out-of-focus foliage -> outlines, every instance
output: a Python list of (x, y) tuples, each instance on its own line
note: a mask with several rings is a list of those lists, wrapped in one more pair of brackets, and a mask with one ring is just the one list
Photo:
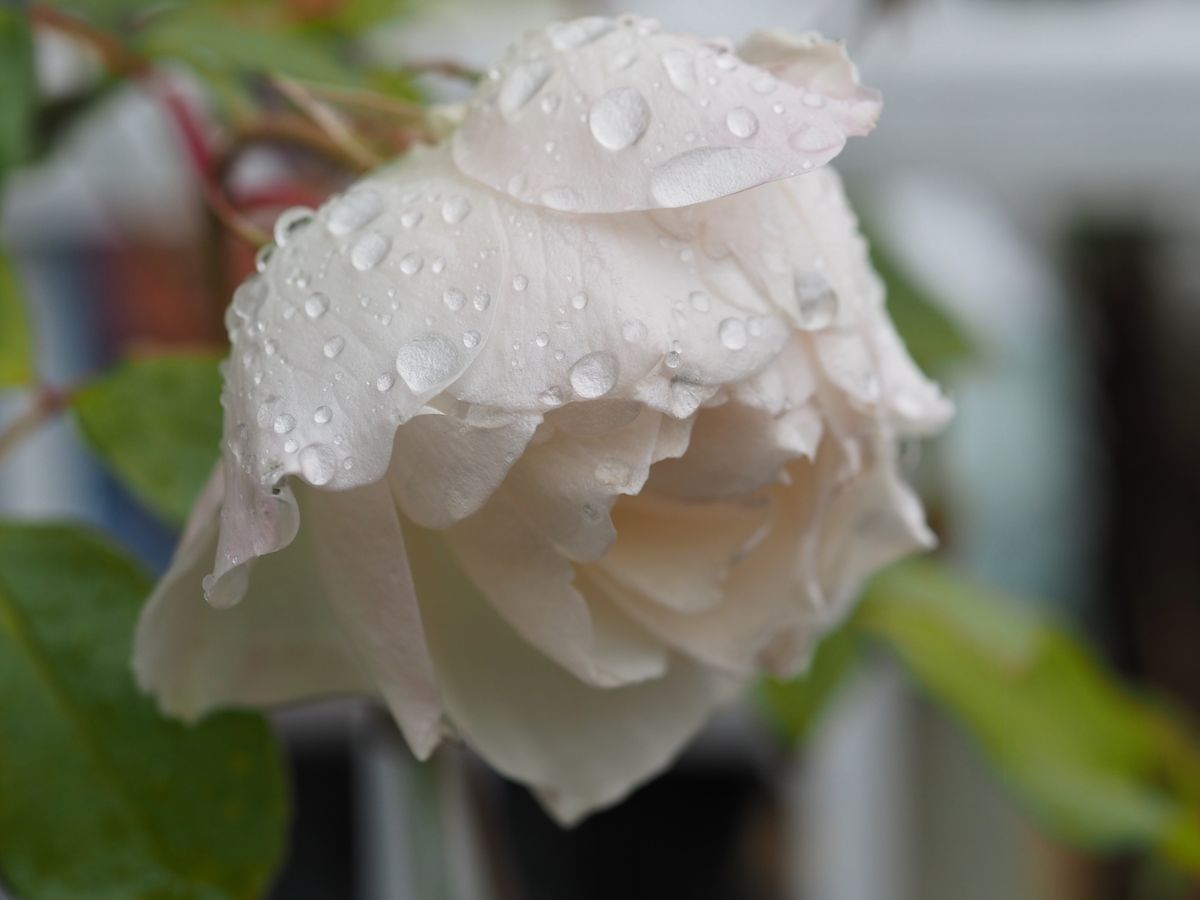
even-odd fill
[(872, 235), (872, 261), (886, 287), (888, 312), (914, 360), (926, 373), (939, 374), (954, 364), (970, 359), (973, 349), (964, 333), (945, 310), (943, 305), (931, 298), (892, 256), (882, 241)]
[(759, 699), (768, 714), (768, 721), (789, 741), (800, 740), (809, 734), (818, 721), (829, 700), (859, 659), (861, 647), (860, 635), (850, 626), (843, 625), (827, 635), (820, 641), (806, 670), (800, 677), (789, 679), (766, 678), (759, 686)]
[(165, 355), (129, 360), (77, 392), (72, 399), (72, 407), (83, 432), (95, 452), (145, 505), (173, 524), (182, 524), (192, 503), (214, 465), (221, 436), (220, 383), (216, 359), (208, 355)]
[(1162, 711), (1134, 696), (1106, 671), (1081, 644), (1018, 600), (981, 586), (930, 561), (918, 561), (893, 568), (874, 579), (855, 618), (856, 626), (885, 641), (900, 657), (919, 682), (960, 720), (1031, 811), (1054, 833), (1071, 842), (1101, 850), (1147, 847), (1177, 865), (1200, 873), (1200, 755), (1195, 740)]
[(33, 117), (36, 104), (36, 84), (34, 75), (32, 40), (27, 19), (21, 12), (8, 5), (0, 6), (0, 188), (2, 188), (8, 171), (27, 157), (31, 150)]
[(0, 248), (0, 388), (26, 385), (32, 380), (32, 367), (27, 319), (20, 295), (18, 282), (9, 257)]
[(137, 612), (151, 586), (148, 577), (104, 540), (79, 528), (54, 525), (0, 525), (0, 792), (0, 877), (18, 897), (69, 900), (129, 900), (133, 898), (248, 898), (261, 896), (282, 852), (287, 819), (287, 799), (280, 758), (265, 722), (257, 715), (227, 712), (191, 726), (163, 719), (133, 684), (129, 669), (131, 637)]

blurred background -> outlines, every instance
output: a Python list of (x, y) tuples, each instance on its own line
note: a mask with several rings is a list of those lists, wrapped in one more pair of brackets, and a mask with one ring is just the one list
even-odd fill
[[(446, 59), (483, 69), (521, 29), (576, 14), (632, 11), (659, 18), (669, 29), (741, 38), (757, 26), (812, 29), (846, 40), (865, 82), (884, 90), (885, 112), (875, 134), (852, 142), (837, 162), (897, 290), (918, 291), (958, 325), (971, 351), (941, 360), (936, 371), (960, 409), (949, 433), (910, 459), (947, 552), (988, 582), (1046, 604), (1080, 630), (1119, 673), (1200, 717), (1200, 150), (1200, 5), (1184, 0), (642, 0), (618, 7), (602, 2), (410, 2), (372, 30), (367, 46), (376, 59)], [(504, 783), (462, 752), (444, 752), (432, 767), (414, 768), (391, 727), (368, 705), (341, 702), (282, 712), (275, 719), (293, 767), (296, 812), (289, 858), (273, 895), (280, 898), (544, 900), (673, 897), (721, 900), (1015, 900), (1154, 900), (1200, 896), (1200, 891), (1136, 855), (1092, 859), (1054, 840), (1021, 811), (968, 737), (884, 656), (871, 654), (840, 687), (806, 740), (788, 745), (748, 705), (721, 718), (672, 770), (623, 804), (563, 833), (544, 816), (523, 789)], [(41, 163), (11, 175), (0, 216), (3, 241), (24, 284), (44, 381), (64, 386), (141, 346), (219, 346), (223, 305), (252, 256), (214, 230), (199, 199), (197, 181), (164, 106), (138, 87), (120, 87), (79, 120)], [(164, 566), (176, 537), (90, 459), (70, 421), (45, 426), (13, 451), (0, 469), (0, 514), (85, 520), (111, 531), (153, 568)], [(264, 144), (239, 158), (233, 176), (244, 196), (261, 192), (264, 206), (318, 202), (339, 180), (318, 158), (287, 161), (302, 187), (273, 198), (279, 156)], [(70, 98), (96, 74), (97, 61), (60, 34), (38, 33), (38, 79), (47, 96)], [(436, 75), (421, 84), (430, 96), (459, 97), (464, 89)], [(0, 422), (20, 412), (24, 398), (0, 394)], [(177, 90), (208, 104), (183, 74)]]

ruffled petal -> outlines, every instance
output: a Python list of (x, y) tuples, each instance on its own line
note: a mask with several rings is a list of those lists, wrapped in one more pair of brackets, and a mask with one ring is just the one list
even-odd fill
[(528, 32), (478, 89), (453, 140), (455, 161), (465, 173), (528, 204), (577, 213), (605, 213), (690, 206), (812, 170), (838, 154), (849, 136), (868, 133), (881, 106), (877, 94), (859, 87), (840, 47), (805, 34), (785, 45), (760, 37), (749, 44), (750, 52), (764, 57), (769, 69), (740, 58), (724, 44), (661, 32), (652, 21), (628, 15), (617, 20), (594, 17)]
[(341, 494), (301, 492), (306, 522), (290, 545), (244, 569), (249, 590), (242, 604), (223, 610), (205, 602), (200, 583), (216, 549), (222, 479), (218, 470), (199, 502), (173, 563), (144, 608), (135, 638), (134, 667), (141, 688), (155, 694), (165, 710), (191, 719), (222, 706), (261, 706), (344, 693), (376, 693), (386, 702), (418, 757), (427, 757), (441, 736), (441, 707), (395, 509), (386, 491), (367, 488)]
[(718, 705), (730, 698), (739, 684), (733, 679), (674, 656), (663, 676), (631, 686), (599, 689), (585, 684), (523, 641), (479, 595), (473, 580), (465, 579), (435, 533), (425, 532), (410, 538), (415, 573), (436, 670), (446, 708), (464, 739), (501, 773), (532, 786), (549, 811), (566, 825), (595, 809), (617, 802), (632, 789), (667, 766)]

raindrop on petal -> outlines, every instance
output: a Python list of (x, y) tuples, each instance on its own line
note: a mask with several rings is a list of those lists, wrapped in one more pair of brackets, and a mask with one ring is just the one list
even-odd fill
[(317, 424), (326, 424), (332, 420), (332, 409), (328, 406), (323, 405), (314, 410), (313, 419)]
[(336, 467), (336, 452), (325, 444), (310, 444), (300, 451), (299, 460), (302, 475), (309, 483), (318, 486), (328, 483), (333, 477)]
[(413, 393), (420, 394), (444, 384), (457, 370), (459, 362), (459, 352), (451, 340), (440, 333), (429, 333), (406, 343), (399, 349), (396, 359), (396, 369), (401, 378)]
[(514, 115), (534, 97), (554, 72), (553, 66), (547, 60), (531, 60), (519, 64), (511, 70), (498, 91), (497, 102), (500, 111), (506, 118)]
[(452, 311), (456, 312), (462, 309), (466, 303), (466, 298), (462, 291), (452, 287), (446, 289), (443, 293), (443, 300), (446, 306)]
[(797, 315), (799, 327), (805, 330), (814, 331), (826, 328), (833, 323), (838, 311), (838, 296), (833, 286), (825, 276), (816, 272), (798, 272), (793, 279), (793, 285), (797, 308)]
[(744, 139), (752, 137), (757, 132), (759, 125), (758, 120), (754, 113), (745, 107), (736, 107), (727, 114), (726, 123), (729, 130), (735, 137)]
[(743, 320), (734, 318), (726, 318), (719, 323), (718, 330), (719, 338), (723, 346), (731, 350), (740, 350), (746, 346), (748, 338), (745, 324)]
[(329, 299), (325, 294), (317, 292), (311, 295), (305, 300), (304, 306), (304, 310), (307, 317), (314, 320), (319, 318), (329, 309)]
[(332, 359), (338, 356), (344, 348), (345, 344), (345, 340), (340, 336), (334, 336), (327, 341), (323, 347), (323, 353), (326, 358)]
[(611, 151), (622, 150), (637, 142), (645, 132), (650, 120), (650, 107), (636, 88), (623, 87), (612, 90), (603, 96), (592, 106), (588, 119), (589, 127), (594, 138), (602, 146)]
[(619, 369), (617, 358), (610, 351), (596, 351), (581, 358), (569, 369), (568, 377), (572, 388), (579, 397), (586, 399), (598, 398), (610, 392), (616, 386)]
[(273, 429), (275, 433), (280, 435), (289, 433), (295, 428), (295, 418), (288, 414), (282, 414), (275, 418), (273, 425)]
[(350, 260), (355, 269), (362, 271), (368, 271), (378, 265), (387, 255), (391, 246), (390, 238), (378, 232), (369, 232), (357, 240), (350, 251)]
[(360, 228), (375, 219), (382, 211), (384, 207), (383, 200), (377, 192), (367, 189), (360, 189), (349, 192), (331, 205), (326, 227), (333, 235), (345, 235)]
[(314, 214), (312, 209), (302, 206), (296, 206), (283, 211), (276, 220), (274, 227), (274, 235), (275, 243), (280, 247), (286, 246), (289, 239), (312, 220)]
[(421, 255), (415, 252), (410, 252), (401, 259), (399, 266), (401, 272), (406, 275), (413, 275), (420, 271), (423, 265), (423, 259)]
[(454, 196), (445, 200), (441, 209), (443, 220), (448, 224), (456, 224), (464, 220), (471, 211), (471, 204), (465, 196)]

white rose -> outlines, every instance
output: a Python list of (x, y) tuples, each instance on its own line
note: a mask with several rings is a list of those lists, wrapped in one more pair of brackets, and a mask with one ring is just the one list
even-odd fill
[(879, 98), (860, 85), (841, 47), (810, 36), (756, 35), (737, 55), (722, 44), (664, 33), (648, 20), (585, 18), (526, 35), (480, 86), (448, 144), (418, 151), (371, 175), (317, 211), (284, 214), (271, 260), (236, 292), (227, 320), (233, 350), (225, 366), (223, 463), (197, 506), (173, 564), (146, 607), (136, 640), (138, 680), (172, 713), (196, 717), (217, 706), (270, 704), (344, 692), (373, 692), (387, 704), (416, 755), (426, 757), (445, 734), (457, 734), (499, 770), (530, 785), (564, 822), (616, 800), (667, 764), (716, 707), (759, 670), (793, 674), (874, 568), (932, 542), (918, 501), (896, 474), (896, 438), (933, 432), (949, 417), (948, 402), (914, 367), (886, 316), (882, 291), (835, 173), (823, 166), (851, 136), (871, 129)]

